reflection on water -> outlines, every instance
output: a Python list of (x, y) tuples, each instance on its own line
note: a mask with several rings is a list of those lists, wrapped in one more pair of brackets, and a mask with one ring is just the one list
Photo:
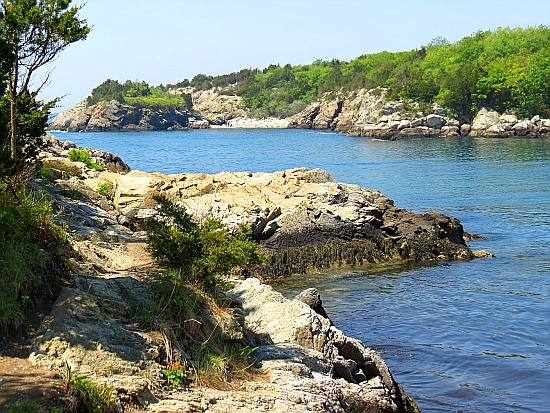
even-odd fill
[(273, 171), (297, 167), (324, 168), (337, 180), (380, 190), (399, 206), (418, 212), (433, 210), (458, 217), (467, 231), (488, 236), (487, 241), (475, 240), (470, 245), (472, 249), (486, 249), (497, 255), (494, 259), (450, 263), (370, 265), (358, 268), (348, 268), (277, 281), (273, 285), (289, 297), (309, 287), (319, 288), (327, 312), (339, 328), (380, 352), (407, 393), (416, 399), (423, 412), (540, 412), (548, 410), (550, 381), (550, 165), (550, 139), (472, 139), (468, 138), (424, 139), (389, 142), (314, 131), (291, 130), (208, 130), (204, 131), (59, 134), (60, 138), (117, 153), (135, 169), (166, 172)]

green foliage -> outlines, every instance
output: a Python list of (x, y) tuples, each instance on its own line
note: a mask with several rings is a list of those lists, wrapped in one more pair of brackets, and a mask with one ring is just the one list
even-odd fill
[(103, 183), (98, 185), (97, 192), (102, 195), (107, 197), (111, 197), (112, 196), (113, 188), (113, 184), (111, 181), (107, 180), (107, 181)]
[(168, 383), (168, 386), (172, 388), (186, 387), (189, 381), (188, 379), (188, 375), (179, 363), (175, 363), (168, 369), (163, 369), (162, 372)]
[(51, 168), (46, 167), (42, 167), (38, 170), (37, 175), (38, 177), (51, 183), (55, 182), (55, 177), (51, 169)]
[[(219, 318), (213, 317), (213, 313), (219, 314), (225, 311), (218, 306), (217, 298), (226, 305), (219, 276), (228, 273), (234, 268), (259, 263), (261, 259), (258, 245), (252, 241), (250, 229), (244, 227), (232, 235), (216, 220), (207, 220), (201, 224), (194, 222), (184, 208), (161, 197), (157, 197), (160, 206), (159, 215), (146, 221), (144, 225), (149, 235), (149, 248), (153, 257), (168, 270), (159, 277), (156, 290), (157, 303), (142, 316), (142, 322), (165, 332), (165, 342), (184, 340), (191, 358), (186, 361), (185, 366), (192, 366), (193, 380), (219, 386), (247, 372), (252, 365), (249, 348), (243, 348), (237, 342), (225, 347), (220, 342)], [(167, 368), (162, 371), (170, 387), (186, 386), (190, 381), (188, 370), (172, 359), (171, 353), (167, 347)]]
[(67, 253), (67, 236), (65, 230), (53, 221), (51, 201), (21, 189), (0, 187), (0, 285), (0, 331), (4, 332), (17, 329), (22, 326), (26, 311), (39, 301), (52, 298), (66, 274), (64, 259)]
[(62, 409), (57, 407), (45, 406), (41, 405), (33, 401), (27, 400), (18, 403), (8, 409), (6, 413), (63, 413)]
[(87, 165), (91, 165), (92, 162), (90, 154), (88, 150), (72, 149), (68, 152), (67, 156), (70, 161), (75, 162), (81, 162)]
[(68, 153), (67, 158), (73, 162), (81, 162), (85, 164), (88, 168), (97, 170), (102, 172), (105, 168), (101, 165), (96, 164), (92, 161), (91, 156), (88, 150), (84, 149), (71, 149)]
[(159, 217), (147, 220), (145, 225), (149, 238), (149, 245), (152, 256), (161, 264), (178, 271), (185, 280), (205, 290), (211, 290), (217, 285), (217, 277), (228, 272), (234, 268), (259, 263), (261, 259), (258, 246), (251, 240), (251, 229), (244, 227), (234, 234), (228, 233), (219, 221), (210, 219), (201, 224), (195, 223), (183, 207), (170, 202), (165, 197), (157, 197), (160, 207)]
[(0, 95), (0, 179), (12, 177), (22, 172), (26, 165), (35, 161), (39, 151), (43, 144), (41, 137), (44, 133), (48, 121), (49, 113), (55, 102), (44, 103), (36, 99), (35, 96), (28, 93), (22, 93), (17, 100), (17, 113), (16, 117), (18, 128), (18, 138), (16, 144), (17, 158), (12, 158), (11, 153), (10, 97)]
[[(3, 0), (0, 6), (0, 49), (6, 53), (3, 43), (7, 43), (8, 53), (1, 58), (0, 93), (0, 175), (5, 176), (13, 176), (21, 172), (26, 163), (33, 160), (41, 143), (39, 138), (43, 135), (50, 110), (57, 101), (43, 103), (35, 98), (43, 85), (33, 92), (30, 88), (33, 83), (34, 74), (57, 57), (59, 53), (69, 45), (86, 37), (90, 30), (85, 21), (78, 18), (79, 7), (70, 7), (71, 0)], [(3, 85), (7, 74), (7, 94)]]
[[(243, 97), (243, 107), (250, 109), (257, 116), (286, 116), (296, 112), (297, 103), (307, 104), (327, 92), (350, 91), (362, 88), (370, 89), (380, 87), (389, 88), (389, 98), (422, 103), (438, 102), (455, 112), (462, 119), (470, 121), (474, 113), (483, 106), (489, 106), (501, 111), (515, 110), (524, 115), (550, 113), (550, 99), (548, 89), (550, 70), (549, 58), (550, 42), (550, 29), (545, 26), (512, 29), (508, 28), (476, 33), (453, 44), (439, 38), (416, 50), (393, 53), (385, 51), (361, 56), (349, 62), (335, 60), (328, 62), (319, 60), (309, 65), (297, 66), (287, 66), (271, 65), (263, 70), (248, 70), (216, 77), (201, 75), (192, 80), (191, 85), (198, 88), (225, 87), (227, 93), (234, 93)], [(225, 79), (232, 79), (235, 83), (227, 83)]]
[(336, 60), (328, 61), (318, 60), (308, 65), (291, 66), (271, 65), (264, 69), (243, 69), (237, 72), (218, 76), (198, 74), (191, 81), (186, 80), (174, 85), (150, 87), (143, 82), (126, 81), (123, 85), (109, 79), (93, 91), (88, 103), (112, 99), (143, 107), (167, 108), (185, 104), (191, 110), (192, 103), (189, 96), (170, 94), (171, 90), (190, 86), (196, 90), (219, 88), (220, 93), (241, 96), (243, 108), (249, 109), (254, 116), (288, 116), (296, 113), (325, 93), (387, 87), (389, 98), (428, 104), (436, 101), (449, 109), (464, 121), (470, 121), (474, 113), (485, 105), (501, 111), (517, 111), (520, 115), (550, 114), (550, 95), (548, 91), (550, 76), (550, 29), (546, 26), (522, 28), (500, 28), (494, 31), (480, 31), (455, 43), (438, 38), (418, 49), (401, 52), (382, 52), (360, 56), (348, 62)]
[(115, 391), (105, 385), (101, 386), (95, 383), (86, 375), (75, 376), (67, 363), (64, 378), (63, 387), (66, 392), (65, 402), (67, 412), (81, 413), (106, 413), (117, 412), (120, 410), (118, 401)]
[(87, 102), (90, 106), (102, 101), (108, 101), (115, 100), (121, 103), (126, 103), (133, 106), (158, 110), (166, 110), (174, 108), (178, 108), (184, 110), (190, 110), (192, 106), (191, 96), (187, 94), (183, 94), (169, 93), (163, 86), (151, 87), (145, 82), (140, 82), (127, 80), (123, 85), (116, 80), (109, 79), (92, 90), (92, 94), (88, 97)]

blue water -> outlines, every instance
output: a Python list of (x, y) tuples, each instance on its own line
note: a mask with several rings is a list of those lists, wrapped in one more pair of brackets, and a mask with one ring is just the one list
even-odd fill
[(406, 265), (386, 264), (291, 278), (274, 285), (289, 297), (307, 287), (317, 287), (321, 292), (325, 308), (337, 326), (381, 353), (397, 379), (425, 412), (550, 412), (550, 140), (450, 138), (444, 139), (423, 139), (389, 142), (316, 131), (290, 130), (205, 130), (198, 131), (119, 133), (56, 133), (60, 139), (117, 153), (134, 169), (166, 172), (274, 171), (295, 167), (324, 168), (337, 180), (380, 190), (398, 206), (417, 212), (433, 210), (458, 217), (468, 232), (483, 234), (489, 240), (470, 243), (472, 249), (486, 249), (497, 255), (494, 259), (459, 262)]

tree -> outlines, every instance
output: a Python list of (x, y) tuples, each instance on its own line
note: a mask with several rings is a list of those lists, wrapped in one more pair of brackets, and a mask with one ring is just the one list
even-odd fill
[(1, 36), (8, 43), (15, 57), (9, 71), (7, 84), (10, 107), (9, 123), (10, 147), (10, 155), (13, 160), (18, 160), (18, 148), (24, 147), (17, 141), (21, 137), (19, 120), (20, 100), (32, 100), (31, 106), (48, 109), (56, 102), (51, 102), (45, 105), (35, 99), (38, 93), (47, 82), (48, 76), (34, 91), (30, 91), (34, 76), (39, 69), (51, 62), (69, 45), (75, 42), (86, 38), (90, 30), (85, 20), (79, 19), (78, 14), (80, 7), (70, 7), (71, 0), (3, 0), (0, 11), (0, 24)]

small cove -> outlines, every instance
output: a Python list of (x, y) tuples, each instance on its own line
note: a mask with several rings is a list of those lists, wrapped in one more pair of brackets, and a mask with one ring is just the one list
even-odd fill
[(215, 173), (222, 171), (273, 171), (304, 166), (325, 169), (337, 180), (380, 190), (399, 206), (418, 212), (433, 210), (458, 217), (468, 232), (482, 234), (490, 239), (471, 243), (472, 249), (486, 249), (496, 254), (495, 259), (466, 262), (418, 264), (389, 264), (331, 271), (326, 273), (288, 279), (275, 283), (276, 288), (289, 297), (312, 285), (319, 289), (328, 313), (339, 328), (380, 352), (407, 393), (415, 398), (424, 412), (539, 412), (548, 408), (550, 379), (550, 263), (548, 253), (550, 245), (550, 140), (448, 138), (386, 142), (319, 131), (214, 129), (201, 131), (102, 133), (55, 133), (60, 139), (116, 153), (134, 169), (168, 173), (191, 172)]

